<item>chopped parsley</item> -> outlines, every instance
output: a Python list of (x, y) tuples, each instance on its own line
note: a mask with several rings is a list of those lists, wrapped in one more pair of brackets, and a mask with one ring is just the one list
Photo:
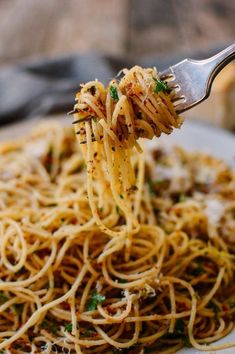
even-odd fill
[(155, 93), (163, 92), (166, 93), (170, 93), (171, 91), (172, 90), (168, 87), (167, 82), (154, 78), (152, 79), (155, 81), (156, 85), (153, 91)]
[(72, 331), (73, 327), (72, 323), (70, 323), (65, 326), (65, 331), (69, 332), (70, 334)]
[(118, 283), (123, 283), (123, 284), (127, 283), (127, 280), (125, 279), (118, 279)]
[(152, 196), (156, 195), (156, 193), (155, 186), (158, 185), (162, 184), (165, 181), (162, 179), (158, 179), (154, 181), (150, 180), (148, 182), (148, 186), (150, 195), (154, 195)]
[(175, 325), (175, 333), (178, 335), (180, 335), (184, 334), (184, 327), (185, 329), (184, 321), (181, 319), (177, 319)]
[(204, 266), (199, 265), (198, 267), (192, 270), (191, 274), (195, 276), (197, 276), (203, 274), (205, 271), (203, 267)]
[(119, 216), (120, 212), (120, 209), (118, 205), (116, 205), (116, 212)]
[(176, 339), (180, 338), (185, 346), (191, 346), (188, 336), (185, 332), (186, 332), (186, 328), (183, 320), (181, 319), (177, 319), (175, 325), (175, 329), (173, 333), (167, 333), (167, 334), (163, 336), (163, 338), (168, 339)]
[(80, 165), (75, 167), (70, 173), (75, 174), (80, 172), (85, 169), (86, 169), (86, 163), (84, 162), (83, 161)]
[(14, 304), (13, 306), (15, 311), (17, 314), (21, 314), (23, 309), (23, 304)]
[(198, 261), (197, 259), (197, 264), (195, 268), (191, 271), (191, 274), (195, 276), (198, 276), (204, 273), (205, 273), (204, 264), (202, 260), (200, 258)]
[(181, 193), (179, 196), (179, 201), (180, 203), (186, 201), (187, 198), (185, 194)]
[(2, 304), (6, 302), (6, 301), (10, 299), (3, 293), (0, 293), (0, 303)]
[(215, 319), (218, 319), (218, 316), (219, 308), (215, 302), (211, 301), (210, 301), (208, 305), (208, 308), (211, 308), (213, 310)]
[(162, 179), (158, 179), (154, 181), (154, 184), (160, 184), (164, 182), (164, 180)]
[(103, 303), (104, 302), (106, 298), (105, 296), (101, 294), (96, 291), (94, 291), (91, 296), (89, 300), (87, 305), (87, 309), (88, 311), (92, 311), (96, 309), (98, 305)]
[(85, 331), (83, 335), (83, 336), (87, 337), (91, 337), (95, 336), (97, 332), (91, 329), (89, 329)]
[(124, 199), (123, 195), (121, 194), (119, 195), (121, 199)]
[(154, 184), (152, 181), (148, 181), (148, 187), (150, 195), (153, 195), (151, 196), (155, 195), (155, 191)]
[(229, 304), (229, 306), (231, 309), (235, 308), (235, 301), (231, 301)]
[(119, 99), (117, 91), (117, 88), (115, 86), (111, 85), (109, 89), (110, 90), (110, 94), (112, 98), (114, 101), (118, 101)]
[(59, 329), (58, 326), (54, 323), (45, 319), (44, 319), (41, 324), (40, 327), (42, 329), (48, 330), (50, 332), (54, 334), (58, 334), (57, 333)]

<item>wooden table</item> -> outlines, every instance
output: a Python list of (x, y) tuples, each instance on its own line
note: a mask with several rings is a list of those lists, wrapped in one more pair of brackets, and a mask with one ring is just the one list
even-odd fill
[(7, 64), (21, 59), (42, 56), (51, 56), (77, 52), (97, 51), (115, 55), (138, 57), (142, 55), (171, 53), (212, 46), (224, 42), (233, 42), (235, 37), (235, 27), (234, 23), (235, 5), (235, 0), (121, 0), (0, 0), (0, 64)]

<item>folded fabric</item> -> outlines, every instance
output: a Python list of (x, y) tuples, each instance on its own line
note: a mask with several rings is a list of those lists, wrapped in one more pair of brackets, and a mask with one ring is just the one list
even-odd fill
[[(52, 59), (45, 59), (16, 65), (9, 67), (3, 67), (0, 71), (0, 125), (5, 124), (16, 120), (33, 117), (36, 115), (45, 115), (49, 113), (68, 111), (72, 109), (75, 95), (79, 87), (80, 83), (97, 78), (107, 83), (122, 67), (130, 67), (135, 64), (146, 66), (156, 66), (161, 70), (178, 61), (185, 57), (186, 53), (177, 56), (163, 57), (144, 57), (136, 59), (135, 61), (116, 58), (90, 53), (82, 55), (74, 55)], [(212, 51), (205, 53), (190, 54), (194, 58), (202, 58), (210, 55)], [(217, 47), (214, 52), (218, 51)]]

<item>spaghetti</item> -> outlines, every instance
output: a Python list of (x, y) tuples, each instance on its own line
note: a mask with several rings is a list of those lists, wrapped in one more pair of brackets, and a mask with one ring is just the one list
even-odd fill
[[(158, 145), (155, 150), (136, 155), (130, 147), (136, 146), (136, 137), (128, 137), (133, 143), (124, 148), (113, 143), (112, 138), (108, 140), (106, 127), (101, 142), (92, 142), (95, 129), (88, 121), (84, 122), (86, 144), (82, 144), (82, 154), (72, 131), (55, 122), (43, 123), (26, 138), (0, 144), (0, 349), (5, 353), (113, 353), (174, 353), (185, 345), (208, 351), (230, 347), (232, 343), (208, 345), (226, 335), (234, 328), (235, 298), (234, 294), (235, 246), (234, 238), (235, 224), (235, 173), (219, 160), (199, 153), (191, 154), (179, 148)], [(85, 114), (87, 108), (84, 103), (83, 110), (76, 114), (76, 119), (82, 119), (79, 114)], [(90, 86), (100, 87), (100, 83), (96, 82)], [(115, 106), (111, 111), (114, 118)], [(103, 98), (108, 93), (104, 89)]]
[[(83, 154), (87, 163), (87, 189), (92, 212), (100, 229), (113, 237), (119, 234), (128, 234), (128, 238), (139, 229), (138, 216), (144, 175), (144, 157), (139, 156), (134, 162), (131, 152), (134, 146), (138, 152), (143, 151), (137, 141), (140, 137), (150, 139), (156, 136), (160, 136), (162, 132), (170, 134), (174, 128), (179, 128), (183, 121), (176, 113), (171, 100), (171, 93), (166, 83), (159, 79), (156, 69), (146, 69), (136, 66), (129, 70), (123, 69), (124, 75), (120, 82), (112, 79), (106, 91), (102, 83), (95, 81), (82, 85), (81, 91), (77, 93), (76, 98), (77, 102), (73, 111), (75, 128), (79, 143), (83, 145)], [(99, 193), (99, 207), (103, 208), (103, 204), (107, 202), (108, 198), (103, 198), (104, 193), (111, 193), (116, 206), (122, 211), (126, 220), (121, 230), (115, 231), (110, 230), (100, 219), (97, 207), (94, 202), (94, 193)], [(95, 185), (94, 179), (98, 181), (98, 188), (94, 192)], [(137, 183), (135, 169), (138, 168)]]

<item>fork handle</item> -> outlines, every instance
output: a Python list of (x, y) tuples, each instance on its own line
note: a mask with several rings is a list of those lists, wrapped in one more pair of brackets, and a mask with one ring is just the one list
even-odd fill
[(220, 71), (230, 62), (234, 59), (235, 59), (235, 43), (234, 43), (217, 54), (207, 59), (201, 61), (206, 67), (209, 73), (208, 80), (207, 88), (208, 94), (209, 94), (213, 81)]

